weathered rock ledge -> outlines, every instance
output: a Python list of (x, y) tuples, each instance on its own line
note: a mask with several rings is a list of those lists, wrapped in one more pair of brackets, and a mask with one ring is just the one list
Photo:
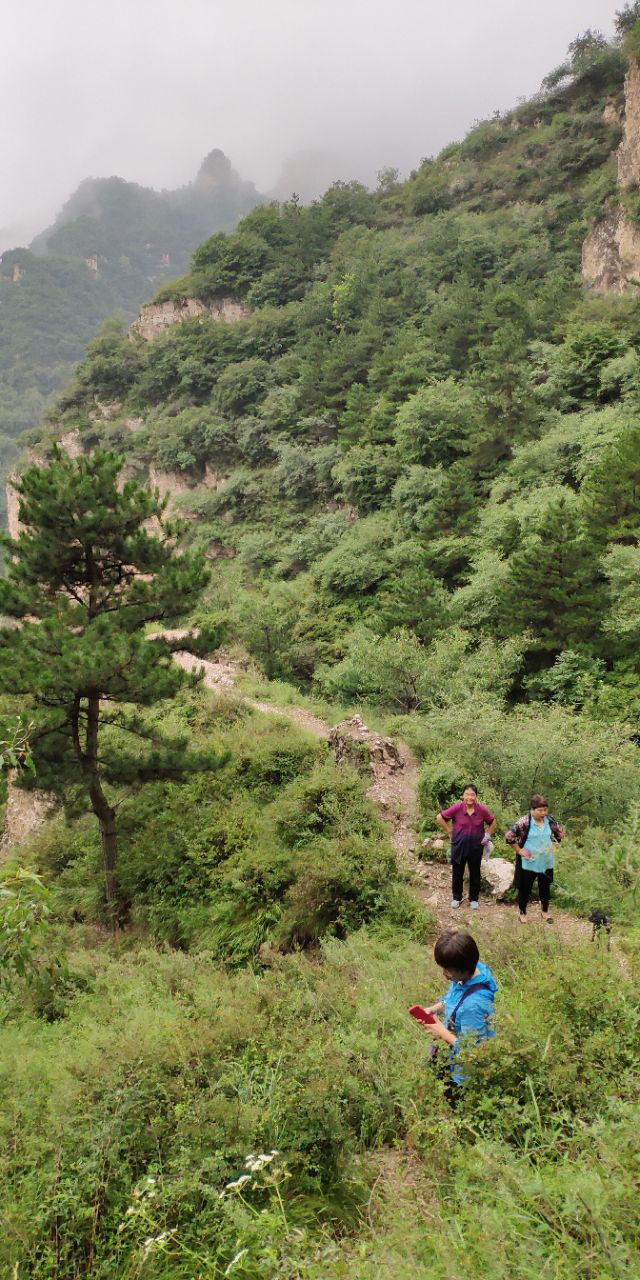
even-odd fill
[(148, 342), (168, 328), (189, 319), (205, 316), (224, 323), (234, 323), (248, 319), (251, 313), (242, 302), (232, 297), (224, 297), (207, 304), (196, 298), (188, 298), (182, 301), (170, 300), (158, 303), (149, 303), (143, 307), (137, 320), (132, 324), (130, 332), (138, 335)]

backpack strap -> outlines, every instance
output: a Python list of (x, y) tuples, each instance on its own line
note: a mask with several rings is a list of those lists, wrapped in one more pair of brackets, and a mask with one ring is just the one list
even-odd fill
[(448, 1030), (457, 1035), (455, 1023), (458, 1012), (467, 997), (476, 992), (482, 990), (493, 990), (488, 982), (481, 982), (473, 985), (466, 989), (462, 994), (454, 1010), (447, 1023)]

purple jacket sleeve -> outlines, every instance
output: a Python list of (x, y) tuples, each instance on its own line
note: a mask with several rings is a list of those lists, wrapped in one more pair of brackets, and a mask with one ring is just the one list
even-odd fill
[(446, 821), (453, 820), (460, 808), (460, 802), (458, 802), (441, 811), (439, 815)]

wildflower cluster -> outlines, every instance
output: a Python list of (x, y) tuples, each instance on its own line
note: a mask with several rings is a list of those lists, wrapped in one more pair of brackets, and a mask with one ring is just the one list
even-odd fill
[(149, 1175), (134, 1186), (131, 1195), (131, 1203), (125, 1211), (125, 1219), (119, 1224), (118, 1232), (146, 1233), (138, 1246), (140, 1263), (144, 1263), (152, 1253), (166, 1249), (175, 1234), (166, 1230), (158, 1231), (157, 1217), (159, 1193), (156, 1176)]
[(220, 1197), (224, 1196), (225, 1192), (230, 1190), (239, 1192), (247, 1185), (252, 1188), (258, 1185), (252, 1174), (260, 1173), (280, 1154), (275, 1148), (267, 1153), (251, 1153), (245, 1158), (244, 1165), (250, 1172), (241, 1174), (238, 1178), (227, 1183)]

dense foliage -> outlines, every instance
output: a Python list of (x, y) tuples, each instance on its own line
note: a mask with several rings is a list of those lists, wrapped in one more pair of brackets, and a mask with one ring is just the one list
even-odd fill
[[(474, 129), (465, 140), (425, 163), (404, 185), (384, 179), (377, 194), (353, 184), (338, 184), (307, 209), (293, 203), (255, 208), (232, 235), (216, 234), (196, 250), (192, 274), (173, 287), (173, 295), (210, 299), (229, 293), (248, 302), (252, 318), (231, 326), (198, 319), (176, 326), (148, 345), (110, 331), (94, 343), (57, 411), (65, 430), (75, 426), (88, 446), (107, 433), (136, 465), (178, 473), (194, 491), (183, 500), (196, 516), (192, 537), (218, 559), (214, 608), (228, 591), (227, 628), (274, 676), (400, 709), (423, 708), (430, 694), (419, 673), (434, 637), (453, 627), (499, 645), (520, 642), (507, 693), (512, 697), (591, 706), (602, 717), (625, 703), (634, 684), (638, 618), (632, 588), (638, 529), (637, 403), (640, 392), (640, 308), (635, 296), (584, 298), (579, 272), (582, 241), (594, 217), (614, 191), (613, 156), (620, 128), (601, 112), (604, 97), (620, 98), (625, 63), (618, 47), (588, 33), (536, 100)], [(108, 425), (94, 420), (97, 399), (118, 400), (122, 410)], [(399, 692), (388, 674), (402, 665), (408, 645), (415, 674)], [(384, 690), (365, 653), (378, 639), (385, 656)]]
[[(323, 698), (327, 720), (364, 705), (369, 722), (405, 738), (419, 758), (420, 826), (430, 833), (435, 812), (473, 779), (504, 830), (541, 787), (567, 827), (553, 893), (578, 918), (600, 907), (615, 918), (612, 950), (569, 917), (559, 929), (519, 926), (509, 906), (471, 913), (483, 956), (499, 980), (497, 1037), (465, 1055), (466, 1089), (452, 1113), (406, 1006), (443, 994), (431, 947), (438, 925), (397, 870), (386, 829), (367, 794), (368, 771), (336, 764), (326, 743), (233, 695), (187, 686), (145, 712), (145, 731), (215, 758), (217, 770), (150, 779), (133, 795), (124, 772), (105, 779), (120, 828), (119, 881), (131, 912), (125, 933), (106, 935), (98, 835), (86, 815), (58, 814), (23, 848), (0, 889), (4, 954), (0, 1186), (5, 1210), (0, 1255), (6, 1273), (55, 1280), (221, 1280), (222, 1276), (292, 1280), (535, 1280), (634, 1280), (638, 1273), (637, 1157), (639, 676), (638, 656), (640, 305), (635, 296), (585, 297), (580, 276), (581, 240), (615, 191), (616, 107), (640, 12), (627, 5), (613, 44), (592, 31), (577, 39), (536, 100), (484, 123), (402, 183), (386, 172), (377, 192), (339, 183), (313, 205), (260, 206), (230, 236), (215, 234), (195, 252), (192, 272), (159, 296), (244, 299), (251, 316), (233, 325), (198, 317), (145, 344), (110, 324), (92, 344), (52, 417), (40, 447), (73, 430), (87, 450), (118, 448), (134, 474), (178, 489), (194, 551), (206, 551), (213, 573), (191, 616), (204, 634), (252, 659), (243, 690), (285, 705)], [(2, 707), (9, 735), (19, 707), (7, 681)]]

